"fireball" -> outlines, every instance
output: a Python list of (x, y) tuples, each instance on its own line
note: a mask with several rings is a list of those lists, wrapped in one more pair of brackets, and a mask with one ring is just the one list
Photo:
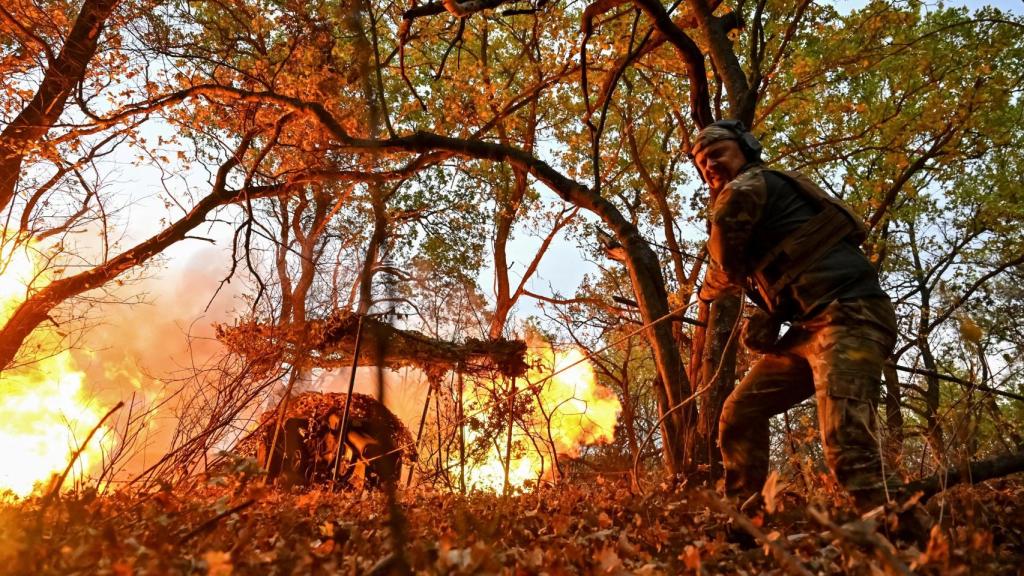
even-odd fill
[[(531, 481), (554, 480), (557, 475), (554, 459), (577, 456), (583, 446), (612, 442), (621, 405), (614, 392), (598, 384), (592, 367), (581, 350), (575, 347), (555, 349), (546, 341), (531, 342), (527, 360), (531, 367), (526, 376), (514, 383), (518, 403), (530, 401), (530, 410), (515, 422), (512, 428), (512, 445), (509, 458), (507, 428), (496, 438), (485, 439), (491, 446), (482, 462), (466, 464), (466, 482), (467, 488), (500, 491), (504, 489), (506, 460), (510, 460), (509, 486), (517, 489)], [(467, 389), (464, 394), (464, 406), (468, 415), (478, 406), (485, 406), (495, 401), (489, 390), (502, 389), (497, 402), (506, 401), (512, 390), (510, 383), (474, 382), (467, 380)], [(477, 438), (481, 434), (465, 426), (466, 444), (484, 439)], [(448, 466), (450, 470), (457, 469), (457, 461)]]
[[(79, 446), (102, 418), (102, 409), (86, 401), (83, 391), (84, 374), (77, 370), (69, 352), (62, 352), (0, 372), (0, 492), (7, 491), (23, 498), (64, 471)], [(20, 242), (6, 236), (0, 236), (0, 324), (5, 323), (29, 293), (46, 284), (50, 279), (33, 258), (34, 249), (28, 242)], [(110, 448), (111, 439), (104, 440), (106, 430), (101, 429), (83, 450), (68, 477), (68, 483), (86, 475), (101, 462), (104, 448)], [(43, 325), (32, 336), (46, 349), (57, 349), (61, 339), (52, 326)]]

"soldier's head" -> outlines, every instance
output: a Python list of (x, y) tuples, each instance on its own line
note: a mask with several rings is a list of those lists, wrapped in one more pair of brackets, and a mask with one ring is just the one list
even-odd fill
[(742, 122), (735, 120), (722, 120), (709, 125), (700, 131), (695, 140), (692, 151), (696, 165), (705, 181), (716, 192), (739, 174), (742, 168), (749, 163), (760, 161), (762, 147), (755, 137), (747, 131)]

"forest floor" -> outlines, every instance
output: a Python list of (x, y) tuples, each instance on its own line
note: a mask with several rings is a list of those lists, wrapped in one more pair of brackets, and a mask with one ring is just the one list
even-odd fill
[[(398, 501), (403, 523), (397, 540), (414, 572), (422, 574), (823, 574), (900, 574), (1020, 574), (1024, 563), (1024, 480), (1020, 477), (955, 488), (929, 501), (929, 510), (943, 522), (925, 549), (899, 543), (892, 549), (872, 524), (856, 518), (835, 492), (814, 503), (783, 487), (776, 493), (776, 512), (765, 520), (753, 519), (784, 553), (767, 546), (749, 549), (725, 542), (726, 517), (708, 505), (709, 492), (654, 484), (640, 496), (627, 481), (595, 476), (506, 498), (488, 493), (459, 494), (426, 489), (399, 490)], [(396, 543), (387, 498), (380, 491), (336, 492), (319, 490), (292, 492), (263, 487), (255, 477), (235, 473), (201, 480), (191, 487), (169, 487), (143, 496), (123, 491), (101, 496), (66, 496), (48, 503), (41, 497), (0, 504), (0, 574), (270, 574), (387, 574), (394, 565)], [(813, 508), (841, 527), (842, 537), (827, 531), (808, 512)]]

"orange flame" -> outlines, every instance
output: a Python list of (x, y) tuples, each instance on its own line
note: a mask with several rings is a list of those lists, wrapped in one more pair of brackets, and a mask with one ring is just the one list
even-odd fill
[[(562, 461), (565, 456), (577, 457), (582, 446), (612, 442), (621, 404), (613, 391), (598, 384), (592, 366), (579, 348), (571, 347), (556, 350), (544, 340), (531, 343), (527, 359), (530, 367), (524, 382), (521, 378), (517, 384), (517, 402), (531, 401), (530, 409), (513, 427), (509, 487), (520, 488), (530, 481), (549, 480), (556, 477), (553, 454)], [(507, 429), (492, 441), (484, 461), (476, 465), (467, 463), (466, 482), (467, 488), (500, 491), (504, 486), (507, 439)], [(468, 382), (463, 401), (467, 412), (486, 404), (488, 395), (481, 383)], [(479, 433), (466, 426), (465, 431), (467, 444), (477, 440)]]
[[(7, 491), (21, 497), (29, 495), (42, 483), (63, 472), (73, 454), (102, 417), (100, 407), (90, 405), (83, 397), (84, 374), (77, 370), (69, 351), (63, 351), (32, 363), (0, 372), (0, 463), (0, 493)], [(5, 323), (30, 292), (50, 282), (49, 276), (32, 258), (34, 247), (1, 235), (0, 253), (0, 323)], [(111, 448), (111, 441), (101, 428), (82, 452), (67, 481), (83, 476), (101, 463), (103, 450)], [(57, 349), (61, 338), (52, 327), (40, 326), (32, 337), (46, 349)]]

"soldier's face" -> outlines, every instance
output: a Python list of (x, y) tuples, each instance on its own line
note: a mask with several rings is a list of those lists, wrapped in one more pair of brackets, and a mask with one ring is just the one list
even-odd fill
[(741, 169), (747, 161), (736, 140), (720, 140), (700, 150), (695, 158), (695, 163), (712, 190), (718, 191), (738, 175)]

